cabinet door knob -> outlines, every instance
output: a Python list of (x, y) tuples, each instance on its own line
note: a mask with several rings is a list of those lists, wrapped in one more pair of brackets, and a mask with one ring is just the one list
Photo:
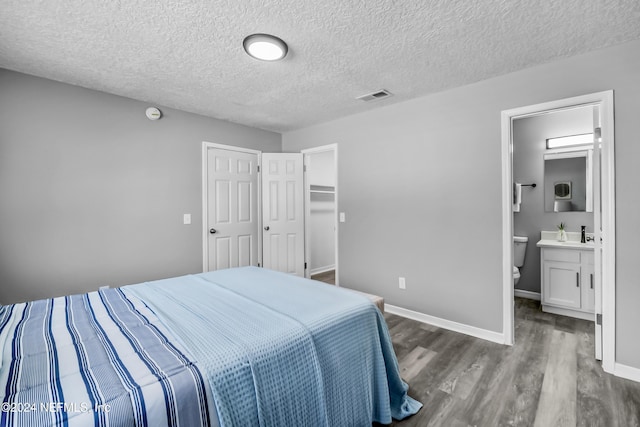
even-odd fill
[(216, 229), (212, 228), (209, 230), (210, 234), (214, 234), (218, 231)]

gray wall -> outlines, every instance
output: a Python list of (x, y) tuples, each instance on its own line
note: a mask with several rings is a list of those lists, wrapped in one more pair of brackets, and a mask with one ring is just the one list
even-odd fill
[[(165, 117), (155, 123), (145, 118), (146, 103), (0, 69), (0, 303), (8, 303), (93, 290), (102, 285), (114, 286), (202, 271), (201, 215), (201, 144), (203, 140), (276, 152), (281, 150), (281, 135), (161, 107)], [(192, 225), (182, 225), (184, 212), (192, 215)]]
[[(637, 125), (640, 108), (640, 41), (622, 45), (516, 72), (477, 83), (284, 134), (283, 149), (289, 151), (332, 143), (339, 143), (339, 210), (346, 212), (346, 222), (340, 224), (339, 245), (340, 283), (345, 286), (382, 295), (388, 303), (492, 331), (502, 331), (501, 158), (500, 114), (502, 110), (611, 89), (615, 90), (617, 263), (617, 361), (640, 369), (640, 344), (636, 330), (640, 320), (640, 287), (637, 274), (640, 198), (640, 169), (636, 166), (640, 155)], [(398, 276), (407, 277), (407, 290), (398, 290)]]
[(540, 239), (540, 231), (555, 231), (559, 222), (566, 222), (567, 231), (580, 231), (580, 225), (587, 225), (587, 232), (593, 232), (593, 213), (579, 212), (545, 212), (544, 199), (545, 183), (543, 154), (546, 150), (546, 138), (577, 134), (590, 133), (593, 129), (593, 108), (587, 107), (514, 120), (513, 128), (513, 175), (516, 182), (528, 184), (536, 182), (537, 188), (522, 187), (522, 202), (520, 212), (514, 213), (514, 235), (529, 237), (524, 266), (520, 268), (521, 277), (517, 285), (517, 289), (540, 293), (540, 251), (535, 245)]

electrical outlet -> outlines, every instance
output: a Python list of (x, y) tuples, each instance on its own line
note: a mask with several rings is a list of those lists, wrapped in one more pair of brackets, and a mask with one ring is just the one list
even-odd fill
[(407, 289), (406, 288), (406, 284), (405, 279), (404, 277), (400, 277), (399, 280), (399, 288), (403, 290)]
[(191, 214), (184, 214), (183, 217), (183, 223), (184, 225), (188, 225), (191, 224)]

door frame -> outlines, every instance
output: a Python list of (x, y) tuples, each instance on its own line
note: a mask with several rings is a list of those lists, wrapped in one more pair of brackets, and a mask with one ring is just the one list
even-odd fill
[[(208, 214), (208, 157), (207, 153), (209, 148), (213, 148), (244, 153), (257, 154), (257, 166), (261, 169), (261, 163), (262, 151), (240, 147), (204, 141), (202, 143), (202, 239), (203, 261), (202, 268), (203, 272), (207, 272), (209, 258), (208, 243), (208, 226), (207, 222)], [(258, 258), (259, 266), (262, 266), (262, 232), (262, 216), (261, 173), (258, 173), (258, 187), (256, 191), (257, 195), (258, 211), (258, 227), (259, 231), (258, 236)]]
[[(310, 245), (309, 241), (310, 237), (310, 186), (308, 181), (306, 168), (308, 155), (322, 152), (333, 151), (334, 155), (334, 168), (335, 174), (334, 178), (335, 182), (334, 195), (335, 205), (334, 220), (335, 240), (334, 245), (335, 267), (335, 285), (339, 287), (339, 276), (338, 235), (339, 231), (338, 186), (338, 144), (336, 143), (301, 150), (303, 157), (303, 162), (305, 166), (304, 184), (305, 196), (304, 194), (305, 212), (305, 263), (309, 266), (311, 265), (309, 257), (310, 253)], [(310, 279), (310, 268), (305, 270), (305, 275)]]
[(544, 114), (550, 111), (589, 105), (599, 105), (600, 110), (602, 138), (601, 175), (602, 246), (601, 281), (602, 299), (601, 303), (602, 313), (602, 368), (609, 373), (613, 373), (615, 368), (615, 227), (615, 175), (614, 152), (614, 107), (613, 90), (605, 91), (502, 111), (501, 115), (502, 163), (502, 237), (503, 259), (502, 273), (503, 281), (503, 327), (504, 343), (512, 346), (514, 342), (514, 297), (513, 274), (513, 219), (512, 204), (513, 193), (512, 189), (513, 171), (513, 119)]

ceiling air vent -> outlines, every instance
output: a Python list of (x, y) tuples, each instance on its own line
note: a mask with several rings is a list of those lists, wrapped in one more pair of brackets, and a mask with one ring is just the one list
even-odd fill
[(388, 91), (383, 89), (383, 90), (378, 91), (360, 96), (355, 99), (358, 99), (364, 101), (371, 101), (386, 98), (393, 95)]

